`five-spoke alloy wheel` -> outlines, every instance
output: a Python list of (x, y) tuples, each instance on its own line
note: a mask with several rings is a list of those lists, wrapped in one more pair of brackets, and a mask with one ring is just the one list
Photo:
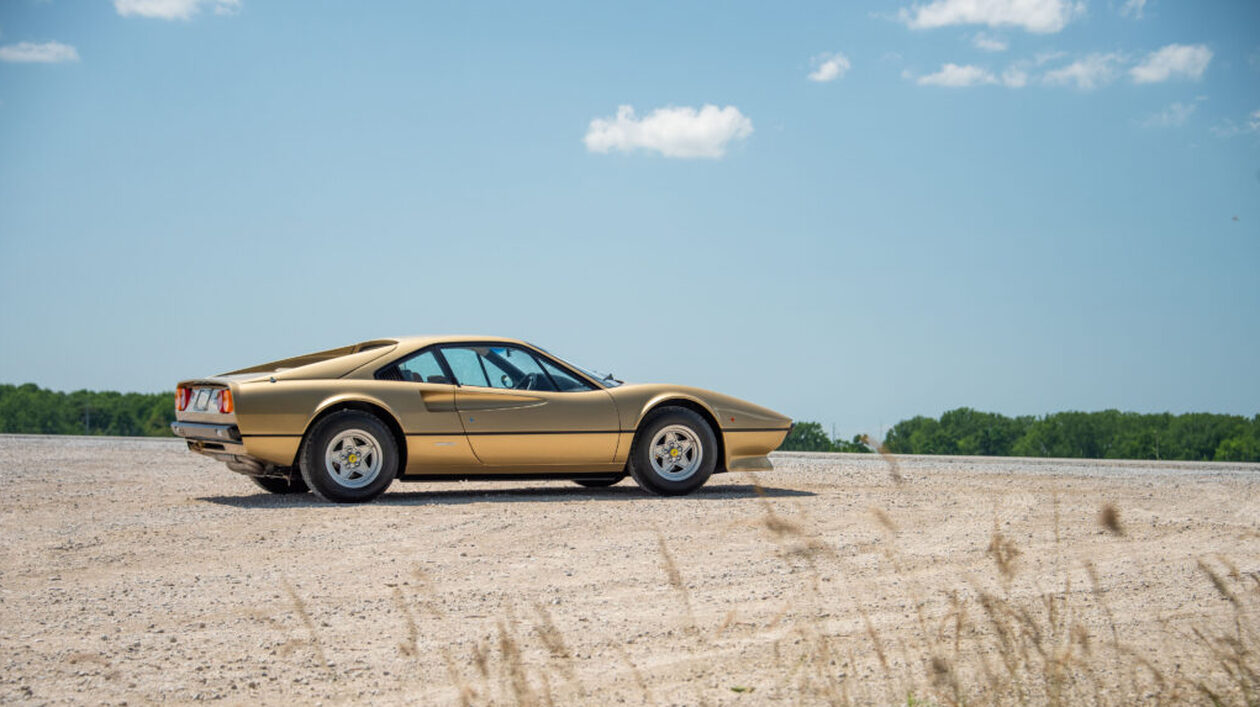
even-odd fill
[(718, 448), (715, 433), (700, 415), (687, 408), (668, 406), (653, 411), (640, 426), (628, 463), (629, 471), (639, 485), (646, 490), (661, 495), (681, 495), (689, 493), (705, 483), (715, 468)]
[(391, 431), (377, 418), (369, 413), (353, 410), (342, 410), (321, 419), (308, 433), (300, 454), (302, 478), (312, 491), (325, 500), (342, 503), (370, 501), (384, 491), (397, 474), (399, 462), (398, 446)]

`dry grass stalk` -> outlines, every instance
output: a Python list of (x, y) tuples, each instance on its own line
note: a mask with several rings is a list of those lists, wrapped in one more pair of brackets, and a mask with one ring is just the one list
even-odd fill
[(879, 523), (891, 534), (895, 535), (901, 530), (888, 513), (877, 507), (871, 507), (869, 510)]
[(1108, 503), (1103, 506), (1099, 515), (1099, 523), (1109, 532), (1116, 536), (1124, 536), (1125, 532), (1120, 520), (1120, 514), (1117, 508), (1112, 504)]
[(316, 630), (314, 622), (307, 609), (305, 602), (301, 599), (287, 579), (283, 579), (283, 585), (294, 606), (296, 612), (308, 632), (309, 642), (320, 666), (328, 672), (330, 681), (336, 682), (337, 676), (326, 656)]
[(1118, 634), (1113, 613), (1102, 589), (1101, 583), (1095, 566), (1091, 561), (1087, 560), (1083, 563), (1091, 583), (1091, 591), (1098, 604), (1104, 611), (1112, 637), (1112, 646), (1120, 646)]
[(900, 474), (899, 465), (896, 458), (882, 442), (876, 443), (867, 435), (863, 435), (860, 441), (864, 444), (875, 449), (878, 453), (888, 465), (890, 477), (898, 485), (904, 484), (905, 478)]
[(731, 609), (727, 614), (715, 633), (713, 638), (718, 638), (730, 627), (734, 624), (737, 616), (737, 609)]
[(676, 562), (666, 543), (663, 534), (657, 529), (658, 548), (669, 586), (677, 592), (683, 603), (687, 623), (686, 630), (689, 634), (697, 635), (698, 631), (694, 615), (690, 593), (682, 578)]
[(586, 689), (578, 677), (574, 664), (574, 658), (564, 639), (563, 635), (555, 625), (551, 616), (543, 604), (535, 603), (535, 611), (539, 616), (540, 624), (534, 629), (547, 649), (552, 660), (558, 663), (560, 672), (576, 695), (586, 698)]
[(1017, 571), (1016, 563), (1021, 553), (1020, 549), (1008, 538), (995, 528), (991, 537), (987, 552), (993, 560), (1005, 584), (1009, 585), (1010, 581), (1014, 579)]
[(499, 656), (501, 668), (501, 681), (506, 683), (507, 688), (504, 692), (510, 694), (514, 704), (527, 706), (541, 704), (540, 700), (529, 683), (527, 672), (515, 634), (515, 619), (510, 612), (507, 623), (501, 620), (497, 622)]
[(648, 684), (642, 673), (621, 645), (617, 644), (614, 648), (622, 662), (627, 666), (633, 679), (643, 694), (644, 700), (647, 704), (656, 704), (651, 692)]
[(396, 605), (403, 615), (407, 631), (406, 638), (399, 645), (400, 652), (407, 657), (418, 657), (419, 653), (418, 645), (419, 633), (417, 625), (400, 589), (396, 585), (393, 589), (393, 597)]
[[(450, 635), (450, 629), (444, 613), (440, 610), (435, 587), (421, 567), (416, 564), (411, 570), (423, 605), (438, 623), (440, 635)], [(449, 646), (443, 642), (439, 651), (450, 682), (458, 691), (460, 705), (470, 706), (477, 696), (477, 691), (465, 680), (452, 655)], [(422, 660), (417, 645), (419, 632), (413, 616), (400, 589), (395, 587), (395, 600), (403, 612), (408, 625), (408, 636), (416, 636), (411, 645), (418, 660)], [(479, 656), (474, 650), (474, 665), (478, 667), (483, 678), (483, 686), (489, 694), (489, 675), (484, 648), (479, 645), (482, 650)]]

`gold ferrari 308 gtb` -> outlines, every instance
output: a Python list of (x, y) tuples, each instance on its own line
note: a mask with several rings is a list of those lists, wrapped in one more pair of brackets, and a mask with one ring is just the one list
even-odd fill
[(783, 415), (729, 396), (690, 387), (656, 384), (630, 384), (578, 367), (525, 342), (495, 337), (430, 336), (375, 340), (178, 383), (173, 433), (187, 440), (190, 450), (218, 459), (271, 493), (313, 492), (329, 502), (363, 502), (377, 497), (397, 478), (403, 481), (536, 478), (569, 479), (588, 487), (610, 486), (631, 475), (641, 488), (661, 495), (682, 495), (699, 488), (714, 472), (771, 470), (768, 454), (782, 442), (793, 423)]

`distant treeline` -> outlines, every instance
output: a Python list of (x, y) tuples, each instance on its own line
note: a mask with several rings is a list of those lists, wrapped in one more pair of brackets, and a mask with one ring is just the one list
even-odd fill
[(74, 434), (134, 436), (171, 436), (169, 425), (174, 419), (173, 392), (148, 394), (86, 391), (64, 392), (50, 391), (29, 383), (18, 386), (0, 383), (0, 433)]
[(850, 440), (830, 437), (824, 430), (820, 423), (805, 421), (796, 423), (779, 448), (785, 451), (809, 451), (866, 453), (874, 450), (865, 443), (863, 435), (856, 435)]
[[(1260, 414), (1252, 418), (1207, 413), (1169, 414), (1143, 414), (1110, 410), (1098, 412), (1066, 412), (1010, 418), (1000, 414), (961, 408), (944, 413), (939, 419), (920, 416), (897, 423), (887, 434), (883, 444), (890, 453), (1043, 457), (1260, 462)], [(837, 448), (853, 444), (830, 439), (817, 423), (800, 423), (780, 449), (819, 451), (863, 451)]]

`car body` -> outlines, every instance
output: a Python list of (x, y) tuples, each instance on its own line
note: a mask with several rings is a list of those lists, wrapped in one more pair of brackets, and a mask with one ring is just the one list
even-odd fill
[[(632, 453), (645, 421), (667, 408), (679, 415), (674, 436), (665, 433), (655, 451), (684, 458), (706, 451), (710, 472), (771, 470), (768, 453), (779, 446), (792, 425), (789, 417), (721, 393), (667, 384), (628, 384), (584, 370), (521, 340), (486, 336), (417, 336), (375, 340), (178, 383), (174, 433), (186, 439), (191, 450), (226, 462), (230, 469), (256, 478), (263, 487), (276, 492), (304, 490), (295, 478), (308, 476), (303, 462), (338, 473), (358, 463), (359, 452), (375, 450), (380, 458), (394, 453), (393, 467), (383, 470), (404, 481), (488, 478), (570, 478), (592, 486), (613, 483), (635, 472)], [(359, 425), (362, 436), (345, 438), (324, 450), (303, 458), (323, 420), (352, 413), (381, 422), (381, 428)], [(335, 498), (341, 489), (335, 486), (319, 494), (331, 500), (367, 500), (385, 487), (363, 497)], [(712, 433), (712, 441), (694, 420), (699, 419)], [(711, 449), (690, 450), (688, 440), (703, 448), (707, 441)], [(659, 455), (659, 467), (674, 458)]]

